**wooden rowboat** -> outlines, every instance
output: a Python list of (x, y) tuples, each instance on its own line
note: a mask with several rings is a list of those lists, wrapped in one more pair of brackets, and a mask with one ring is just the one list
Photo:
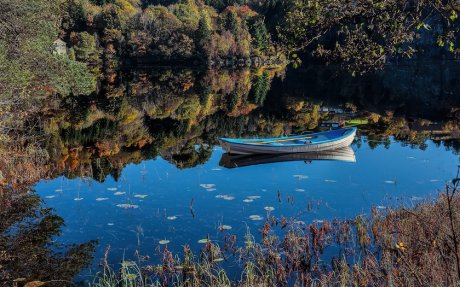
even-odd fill
[(239, 139), (223, 138), (219, 139), (221, 147), (228, 153), (233, 154), (269, 154), (292, 153), (315, 152), (338, 149), (349, 146), (353, 141), (356, 134), (357, 128), (353, 127), (351, 128), (340, 129), (317, 133), (276, 138), (256, 139)]
[(228, 168), (235, 168), (256, 165), (274, 163), (296, 161), (303, 161), (307, 163), (310, 163), (314, 161), (339, 161), (355, 163), (356, 161), (355, 153), (351, 147), (346, 147), (338, 149), (316, 152), (296, 153), (274, 154), (258, 154), (240, 155), (242, 154), (232, 155), (227, 153), (223, 154), (218, 165)]

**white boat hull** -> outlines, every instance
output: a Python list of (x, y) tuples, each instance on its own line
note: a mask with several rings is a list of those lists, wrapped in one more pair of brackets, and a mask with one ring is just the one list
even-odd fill
[(351, 145), (354, 140), (356, 134), (356, 130), (345, 137), (334, 141), (330, 141), (322, 143), (306, 143), (302, 145), (293, 145), (277, 146), (257, 144), (252, 144), (229, 142), (221, 139), (220, 143), (222, 147), (227, 153), (234, 154), (271, 154), (294, 153), (316, 152), (323, 151), (338, 149), (346, 147)]

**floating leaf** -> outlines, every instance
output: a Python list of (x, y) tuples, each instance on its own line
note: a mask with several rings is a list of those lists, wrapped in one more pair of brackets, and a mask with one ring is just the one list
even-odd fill
[(140, 206), (137, 205), (127, 204), (119, 204), (115, 206), (125, 209), (136, 209)]
[(220, 225), (219, 228), (221, 230), (230, 230), (233, 228), (229, 225)]
[(269, 211), (274, 211), (275, 209), (276, 208), (269, 206), (267, 206), (263, 208), (266, 209), (264, 210), (271, 212)]
[(165, 245), (171, 242), (168, 240), (160, 240), (159, 243), (161, 245)]
[(310, 178), (309, 177), (305, 175), (301, 175), (297, 174), (292, 176), (300, 180), (306, 179)]
[(212, 241), (206, 238), (203, 239), (201, 239), (197, 242), (201, 244), (205, 244)]
[(208, 189), (213, 188), (217, 185), (213, 184), (200, 184), (201, 187), (205, 189)]
[(258, 221), (263, 220), (263, 217), (262, 217), (258, 215), (250, 215), (249, 218), (250, 219), (254, 221)]

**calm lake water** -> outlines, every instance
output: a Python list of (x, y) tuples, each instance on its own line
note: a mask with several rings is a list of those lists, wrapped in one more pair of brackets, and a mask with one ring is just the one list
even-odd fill
[[(99, 265), (106, 249), (110, 244), (109, 262), (115, 269), (122, 260), (136, 260), (138, 255), (150, 257), (143, 265), (160, 263), (160, 241), (168, 242), (167, 248), (180, 255), (183, 245), (189, 244), (196, 255), (203, 244), (197, 242), (209, 236), (214, 242), (223, 242), (226, 235), (235, 234), (239, 245), (243, 243), (248, 228), (257, 240), (266, 216), (285, 217), (308, 224), (325, 220), (353, 218), (362, 214), (370, 214), (372, 208), (384, 209), (390, 206), (412, 206), (424, 200), (435, 198), (446, 182), (455, 177), (459, 160), (458, 124), (460, 113), (454, 108), (460, 106), (460, 86), (455, 77), (460, 71), (460, 66), (446, 64), (435, 73), (432, 64), (414, 64), (387, 67), (383, 72), (356, 77), (338, 73), (334, 67), (308, 66), (298, 71), (252, 71), (248, 70), (200, 71), (174, 68), (151, 71), (133, 71), (119, 78), (119, 82), (103, 85), (97, 94), (52, 100), (49, 104), (50, 115), (44, 118), (44, 148), (50, 157), (36, 168), (37, 174), (33, 188), (56, 217), (55, 229), (42, 231), (46, 244), (30, 250), (55, 249), (59, 251), (71, 246), (97, 240), (94, 258), (88, 268), (81, 270), (76, 280), (89, 280), (100, 270)], [(363, 123), (369, 123), (359, 127), (359, 135), (349, 149), (335, 152), (333, 161), (328, 153), (312, 157), (287, 158), (277, 157), (228, 157), (216, 143), (219, 137), (270, 137), (316, 130), (326, 123)], [(230, 272), (239, 269), (233, 257), (221, 264)], [(25, 232), (35, 232), (32, 227)]]
[[(134, 259), (136, 250), (141, 254), (153, 257), (149, 262), (157, 262), (155, 255), (160, 240), (169, 240), (168, 249), (180, 252), (184, 244), (190, 244), (193, 250), (198, 250), (202, 245), (197, 242), (209, 235), (212, 240), (221, 241), (226, 233), (236, 234), (241, 242), (248, 226), (256, 239), (264, 221), (253, 216), (267, 217), (267, 209), (274, 209), (269, 213), (276, 216), (294, 217), (308, 224), (314, 221), (351, 218), (370, 211), (371, 207), (383, 208), (387, 206), (404, 204), (409, 207), (424, 199), (434, 197), (447, 181), (454, 177), (459, 160), (455, 153), (428, 140), (426, 149), (422, 150), (394, 141), (387, 147), (381, 145), (371, 150), (366, 138), (362, 137), (359, 144), (352, 145), (356, 162), (324, 160), (282, 162), (247, 166), (229, 169), (219, 165), (223, 152), (218, 146), (214, 147), (211, 158), (204, 164), (188, 169), (180, 169), (160, 157), (127, 166), (123, 169), (117, 182), (110, 176), (103, 183), (88, 179), (67, 179), (63, 177), (40, 182), (35, 187), (36, 191), (65, 221), (62, 235), (55, 239), (60, 243), (72, 243), (98, 239), (98, 246), (92, 268), (82, 271), (82, 278), (91, 273), (95, 273), (106, 246), (111, 245), (109, 261), (114, 264), (124, 259)], [(233, 229), (223, 232), (219, 231), (219, 225), (229, 225)], [(123, 204), (128, 204), (131, 208), (123, 208)], [(189, 209), (192, 203), (193, 214)]]

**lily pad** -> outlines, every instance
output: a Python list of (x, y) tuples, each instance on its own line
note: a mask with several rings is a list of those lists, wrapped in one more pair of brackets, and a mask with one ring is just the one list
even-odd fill
[(274, 211), (275, 209), (275, 208), (271, 206), (267, 206), (263, 208), (267, 211)]
[(233, 228), (229, 225), (220, 225), (219, 228), (221, 230), (230, 230)]
[(262, 217), (258, 215), (250, 215), (249, 218), (250, 219), (254, 221), (258, 221), (263, 220), (263, 217)]
[(200, 184), (201, 187), (205, 189), (208, 189), (213, 188), (217, 185), (213, 184)]
[(127, 204), (119, 204), (115, 206), (126, 209), (136, 209), (140, 206), (137, 205)]

